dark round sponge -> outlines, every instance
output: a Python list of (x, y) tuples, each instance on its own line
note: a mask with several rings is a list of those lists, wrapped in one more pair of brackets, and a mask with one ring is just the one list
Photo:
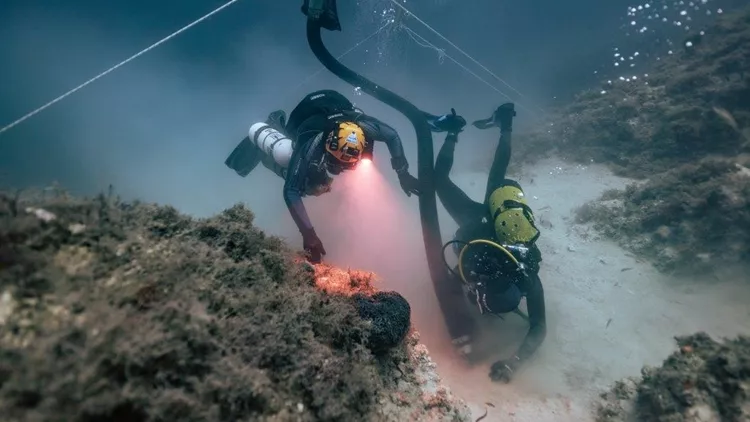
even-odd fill
[(376, 354), (380, 354), (400, 344), (408, 333), (410, 326), (410, 306), (406, 299), (395, 291), (377, 292), (370, 296), (362, 294), (357, 294), (353, 296), (359, 315), (364, 319), (372, 321), (372, 330), (367, 343), (369, 349)]

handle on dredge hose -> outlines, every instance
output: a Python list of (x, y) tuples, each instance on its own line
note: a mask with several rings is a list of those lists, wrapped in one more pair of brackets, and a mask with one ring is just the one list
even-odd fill
[(434, 182), (434, 155), (432, 133), (422, 111), (405, 99), (350, 69), (338, 61), (328, 50), (323, 43), (321, 33), (323, 28), (333, 31), (341, 31), (335, 0), (304, 0), (302, 11), (307, 17), (307, 38), (309, 46), (322, 65), (339, 78), (399, 111), (409, 119), (415, 129), (418, 145), (418, 176), (421, 186), (421, 193), (418, 197), (423, 237), (428, 265), (435, 292), (439, 302), (450, 335), (455, 338), (469, 334), (467, 325), (473, 324), (469, 316), (461, 317), (464, 305), (463, 292), (459, 283), (452, 282), (450, 273), (443, 267), (442, 246)]

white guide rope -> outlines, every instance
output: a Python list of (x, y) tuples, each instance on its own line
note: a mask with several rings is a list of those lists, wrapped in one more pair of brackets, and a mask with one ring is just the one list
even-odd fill
[(200, 18), (193, 22), (174, 32), (166, 37), (108, 69), (85, 82), (36, 109), (21, 117), (15, 121), (1, 128), (0, 129), (0, 135), (5, 132), (69, 96), (106, 75), (166, 42), (201, 22), (230, 6), (240, 0), (231, 0)]

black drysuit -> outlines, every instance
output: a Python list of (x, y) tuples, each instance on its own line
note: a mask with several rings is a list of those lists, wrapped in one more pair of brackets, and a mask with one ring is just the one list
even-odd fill
[(302, 201), (303, 197), (313, 192), (320, 192), (319, 187), (329, 182), (329, 173), (332, 168), (325, 163), (327, 153), (324, 142), (327, 134), (336, 129), (339, 123), (346, 121), (353, 122), (362, 128), (365, 138), (365, 156), (372, 154), (374, 141), (384, 142), (389, 148), (393, 169), (402, 174), (408, 170), (408, 164), (405, 157), (401, 140), (396, 130), (375, 118), (367, 115), (355, 107), (346, 97), (334, 90), (320, 90), (309, 94), (299, 102), (290, 114), (287, 123), (283, 111), (272, 112), (267, 122), (272, 127), (288, 136), (294, 144), (293, 154), (286, 170), (268, 162), (269, 158), (246, 137), (227, 159), (226, 164), (240, 175), (244, 177), (262, 161), (277, 174), (285, 179), (283, 196), (292, 217), (301, 233), (312, 232), (313, 227)]
[(402, 144), (398, 133), (391, 127), (373, 117), (366, 115), (341, 94), (331, 90), (323, 90), (309, 94), (291, 113), (286, 128), (286, 134), (295, 141), (295, 149), (288, 168), (283, 191), (283, 196), (293, 218), (301, 232), (312, 230), (312, 226), (301, 199), (305, 194), (307, 184), (314, 181), (322, 170), (320, 164), (326, 154), (324, 140), (325, 133), (335, 129), (338, 124), (344, 121), (354, 122), (362, 128), (366, 142), (365, 152), (372, 152), (374, 141), (381, 141), (387, 144), (392, 161), (406, 163)]
[[(448, 177), (452, 167), (457, 136), (449, 133), (438, 154), (435, 167), (436, 192), (441, 202), (451, 216), (459, 225), (455, 240), (466, 242), (477, 239), (497, 241), (492, 218), (488, 204), (489, 196), (499, 187), (516, 183), (505, 178), (511, 155), (511, 131), (502, 131), (489, 175), (483, 204), (474, 201)], [(546, 335), (546, 319), (543, 287), (538, 272), (541, 255), (534, 244), (531, 249), (527, 273), (530, 277), (519, 279), (518, 287), (527, 299), (530, 327), (528, 333), (516, 355), (522, 361), (532, 355), (542, 343)], [(487, 303), (492, 309), (492, 285), (487, 288)], [(507, 280), (493, 280), (499, 284), (507, 283)]]

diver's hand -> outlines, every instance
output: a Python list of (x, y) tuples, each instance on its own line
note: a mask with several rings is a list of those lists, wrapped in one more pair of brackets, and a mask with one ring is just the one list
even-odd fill
[(303, 240), (303, 247), (305, 251), (308, 256), (310, 262), (316, 264), (321, 262), (321, 255), (326, 255), (326, 252), (321, 241), (315, 232), (314, 228), (306, 231), (302, 232)]
[(420, 195), (421, 193), (420, 183), (418, 179), (414, 177), (406, 171), (397, 173), (401, 187), (409, 198), (411, 194)]
[(451, 113), (443, 115), (431, 120), (430, 123), (432, 130), (438, 132), (460, 133), (466, 125), (466, 121), (463, 117), (456, 114), (455, 109), (451, 108)]
[(502, 131), (503, 130), (512, 130), (512, 121), (516, 114), (513, 103), (505, 103), (498, 107), (493, 114), (493, 119), (496, 125), (500, 127)]
[(400, 185), (409, 198), (412, 194), (419, 195), (421, 192), (419, 180), (413, 177), (408, 171), (408, 163), (405, 157), (399, 156), (391, 158), (392, 169), (397, 173)]
[(505, 360), (501, 360), (494, 363), (491, 368), (489, 375), (492, 381), (499, 382), (507, 383), (511, 381), (516, 371), (520, 366), (520, 360), (516, 358)]

